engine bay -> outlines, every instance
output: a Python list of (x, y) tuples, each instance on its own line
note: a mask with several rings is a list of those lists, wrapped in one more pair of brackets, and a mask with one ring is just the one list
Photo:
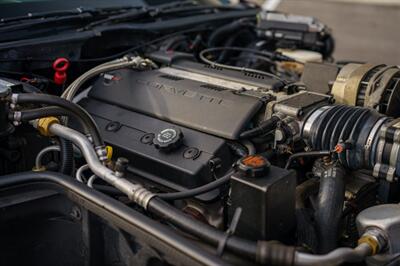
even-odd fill
[(200, 5), (184, 1), (156, 7), (112, 9), (81, 11), (71, 24), (66, 25), (56, 34), (38, 30), (18, 39), (26, 23), (42, 30), (50, 17), (52, 22), (70, 20), (61, 13), (34, 16), (0, 21), (0, 100), (0, 224), (1, 246), (0, 265), (339, 265), (399, 265), (400, 214), (399, 196), (400, 156), (400, 67), (362, 62), (342, 62), (334, 60), (334, 38), (330, 28), (315, 18), (260, 10), (252, 4), (242, 4), (237, 7)]

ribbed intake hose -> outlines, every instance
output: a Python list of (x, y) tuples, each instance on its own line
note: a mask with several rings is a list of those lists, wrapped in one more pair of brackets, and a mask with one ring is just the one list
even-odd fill
[(388, 180), (393, 180), (394, 176), (400, 174), (400, 158), (399, 154), (400, 142), (400, 127), (397, 125), (399, 121), (390, 118), (377, 112), (376, 110), (368, 108), (339, 105), (320, 107), (310, 114), (303, 124), (302, 129), (302, 136), (310, 147), (315, 151), (328, 150), (336, 150), (338, 159), (343, 166), (351, 170), (364, 169), (373, 170), (374, 177), (384, 178)]

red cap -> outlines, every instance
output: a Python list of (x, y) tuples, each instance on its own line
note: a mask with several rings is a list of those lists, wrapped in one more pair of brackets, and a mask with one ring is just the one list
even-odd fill
[(54, 79), (54, 83), (57, 85), (63, 85), (65, 82), (67, 78), (67, 76), (66, 72), (69, 67), (69, 60), (65, 58), (59, 58), (55, 60), (53, 64), (53, 69), (55, 70)]

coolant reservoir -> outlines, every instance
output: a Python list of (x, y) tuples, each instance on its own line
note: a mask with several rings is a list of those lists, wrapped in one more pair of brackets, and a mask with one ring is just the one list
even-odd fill
[(323, 58), (321, 54), (317, 52), (308, 50), (303, 50), (295, 49), (297, 50), (285, 49), (277, 49), (277, 52), (279, 52), (286, 56), (290, 57), (302, 63), (313, 62), (322, 62)]
[(277, 49), (277, 52), (281, 53), (281, 54), (294, 59), (298, 62), (290, 62), (286, 61), (280, 62), (277, 65), (281, 70), (286, 71), (294, 72), (300, 74), (303, 72), (304, 67), (304, 63), (313, 62), (322, 62), (323, 58), (322, 54), (319, 53), (314, 51), (295, 49), (296, 50), (288, 49)]

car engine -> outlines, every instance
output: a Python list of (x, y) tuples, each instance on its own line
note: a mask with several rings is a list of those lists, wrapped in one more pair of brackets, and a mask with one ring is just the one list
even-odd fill
[[(102, 20), (90, 20), (74, 28), (72, 36), (42, 38), (38, 35), (26, 40), (18, 40), (10, 34), (0, 37), (0, 223), (1, 246), (0, 265), (343, 265), (400, 265), (400, 193), (400, 67), (362, 62), (338, 62), (334, 60), (334, 38), (330, 28), (315, 18), (262, 10), (248, 4), (238, 7), (208, 7), (182, 2), (176, 11), (174, 6), (136, 11), (134, 18), (142, 22), (119, 28), (115, 25), (127, 17), (125, 11), (102, 11)], [(1, 20), (0, 26), (19, 31), (14, 21)], [(188, 17), (174, 13), (189, 12)]]

